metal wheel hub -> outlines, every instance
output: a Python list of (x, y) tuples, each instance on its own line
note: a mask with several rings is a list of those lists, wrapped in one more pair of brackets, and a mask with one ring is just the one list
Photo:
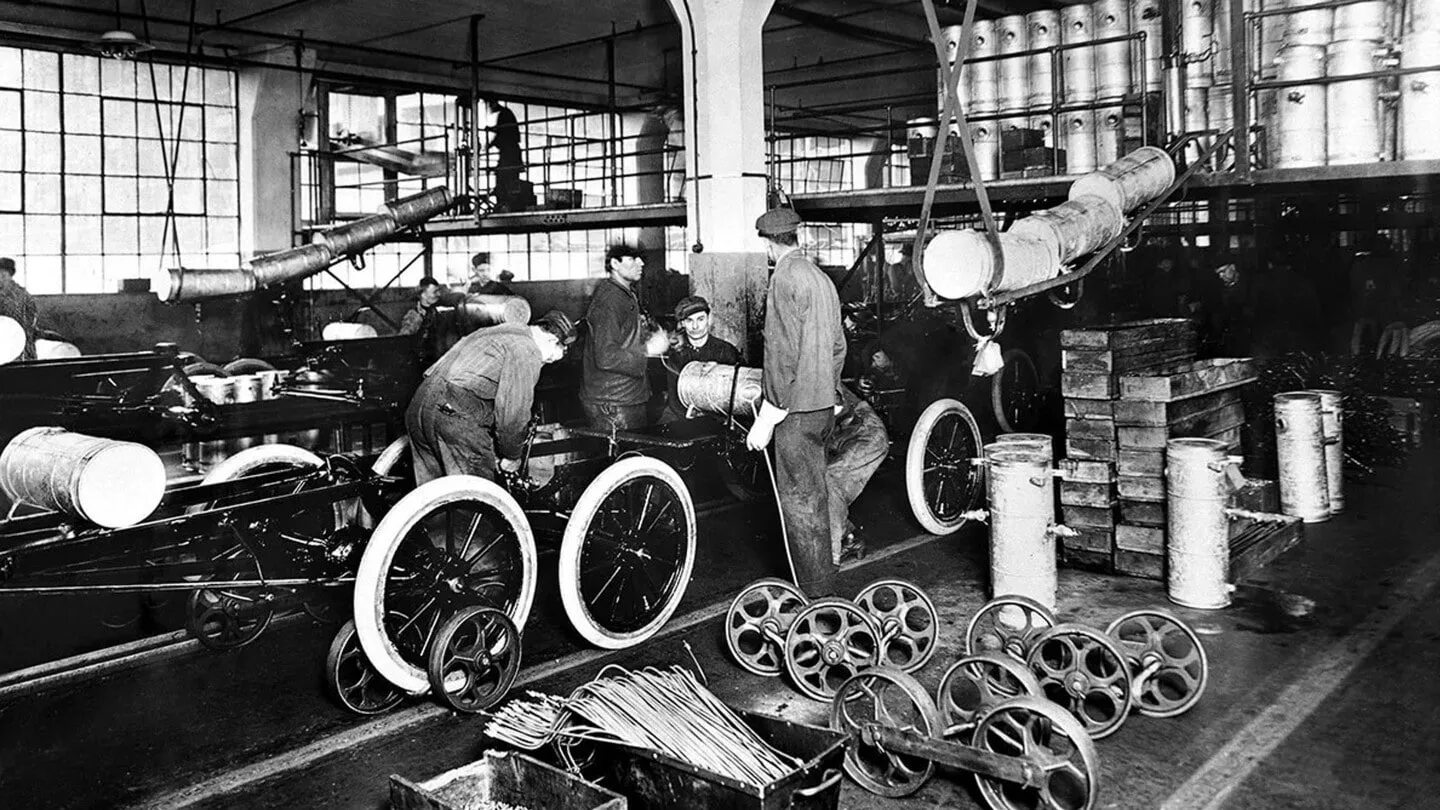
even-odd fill
[(821, 648), (821, 658), (828, 665), (835, 665), (845, 660), (846, 656), (846, 651), (845, 646), (837, 641), (826, 641)]

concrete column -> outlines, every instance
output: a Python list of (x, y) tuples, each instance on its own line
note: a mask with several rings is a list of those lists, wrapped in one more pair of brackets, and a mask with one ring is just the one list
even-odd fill
[(692, 290), (710, 300), (717, 334), (739, 346), (750, 364), (759, 364), (758, 345), (767, 275), (764, 249), (754, 230), (754, 221), (767, 207), (766, 190), (763, 70), (761, 28), (775, 0), (668, 0), (682, 28), (687, 176), (694, 179), (686, 187), (691, 254), (688, 259)]
[[(290, 247), (292, 242), (293, 213), (298, 209), (300, 188), (292, 181), (292, 153), (298, 150), (303, 128), (302, 111), (314, 112), (313, 82), (308, 75), (286, 70), (244, 68), (238, 75), (238, 110), (240, 126), (240, 196), (242, 219), (240, 246), (242, 258)], [(295, 65), (296, 53), (289, 49), (278, 49), (260, 57), (291, 66)], [(314, 67), (314, 53), (308, 51), (301, 55), (302, 65)]]

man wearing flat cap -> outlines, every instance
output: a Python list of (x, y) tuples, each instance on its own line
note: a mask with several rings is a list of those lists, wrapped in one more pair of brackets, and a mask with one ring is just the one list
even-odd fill
[(678, 302), (674, 310), (677, 326), (677, 336), (667, 357), (669, 386), (667, 405), (663, 421), (670, 422), (685, 418), (686, 407), (677, 398), (678, 373), (692, 362), (740, 365), (740, 355), (738, 349), (728, 342), (711, 334), (710, 304), (704, 297), (688, 296)]
[(799, 217), (789, 208), (776, 208), (759, 217), (755, 225), (775, 266), (767, 292), (764, 330), (763, 403), (746, 440), (751, 449), (764, 449), (774, 438), (776, 481), (796, 584), (812, 598), (834, 594), (836, 567), (832, 559), (826, 444), (834, 428), (840, 378), (846, 352), (836, 285), (798, 248)]
[(35, 342), (38, 325), (38, 308), (34, 299), (23, 286), (15, 282), (17, 267), (13, 258), (4, 257), (0, 259), (0, 316), (10, 317), (19, 324), (24, 334), (24, 347), (18, 360), (36, 360)]

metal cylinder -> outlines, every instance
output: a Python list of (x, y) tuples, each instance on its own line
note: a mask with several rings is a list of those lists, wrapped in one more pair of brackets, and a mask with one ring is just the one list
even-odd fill
[[(237, 379), (233, 377), (206, 374), (189, 377), (192, 383), (204, 398), (215, 405), (224, 406), (235, 404), (238, 400)], [(212, 439), (192, 444), (186, 453), (203, 465), (212, 466), (223, 461), (236, 446), (233, 442), (221, 439)]]
[[(1069, 48), (1062, 52), (1063, 79), (1064, 85), (1063, 99), (1066, 103), (1089, 102), (1096, 99), (1095, 48), (1091, 47)], [(1060, 39), (1062, 44), (1068, 45), (1089, 42), (1094, 38), (1094, 16), (1091, 6), (1082, 4), (1063, 6), (1060, 12)]]
[[(1127, 41), (1111, 43), (1098, 46), (1096, 55), (1097, 73), (1097, 96), (1101, 99), (1114, 99), (1122, 97), (1131, 91), (1132, 43)], [(1093, 4), (1095, 19), (1094, 29), (1096, 40), (1131, 35), (1130, 3), (1124, 0), (1098, 0)]]
[(318, 232), (312, 237), (312, 243), (327, 246), (332, 256), (339, 256), (361, 252), (385, 241), (398, 230), (398, 224), (392, 216), (388, 212), (369, 216)]
[(1332, 42), (1363, 40), (1378, 44), (1385, 39), (1388, 12), (1387, 5), (1383, 0), (1366, 0), (1334, 9)]
[[(1186, 133), (1202, 133), (1212, 128), (1208, 117), (1210, 88), (1187, 88), (1184, 93), (1184, 125)], [(1187, 146), (1187, 157), (1192, 161), (1198, 159), (1211, 145), (1213, 138), (1207, 134), (1199, 137)]]
[[(1145, 33), (1143, 48), (1144, 81), (1146, 92), (1158, 92), (1162, 89), (1163, 81), (1162, 59), (1163, 49), (1161, 12), (1159, 0), (1143, 0), (1135, 5), (1132, 15), (1135, 31)], [(1138, 73), (1135, 81), (1139, 83)]]
[[(966, 113), (989, 114), (999, 110), (999, 100), (998, 62), (994, 60), (967, 64), (962, 77), (967, 85), (967, 97), (970, 105)], [(973, 59), (995, 55), (999, 52), (994, 20), (975, 20), (972, 25), (972, 36), (969, 57)]]
[(1186, 87), (1191, 90), (1210, 87), (1214, 81), (1213, 39), (1214, 9), (1213, 0), (1183, 0), (1181, 7), (1181, 46), (1185, 56)]
[(1064, 148), (1067, 154), (1067, 174), (1084, 174), (1092, 171), (1098, 166), (1095, 125), (1096, 116), (1094, 111), (1084, 110), (1062, 114), (1061, 121)]
[(1015, 432), (997, 434), (993, 442), (985, 446), (986, 458), (993, 452), (1003, 452), (1004, 450), (1018, 448), (1030, 449), (1043, 455), (1047, 461), (1053, 461), (1055, 456), (1054, 447), (1054, 437), (1049, 434), (1034, 432)]
[(60, 341), (37, 338), (35, 341), (36, 359), (41, 360), (70, 358), (82, 356), (82, 352), (72, 343), (65, 341)]
[[(1381, 115), (1378, 79), (1360, 79), (1326, 84), (1326, 109), (1335, 111), (1344, 118), (1343, 126), (1328, 127), (1326, 142), (1327, 163), (1331, 165), (1376, 162), (1382, 154)], [(1377, 69), (1376, 42), (1360, 39), (1331, 42), (1326, 51), (1326, 76), (1342, 76), (1370, 72)]]
[(1024, 125), (1033, 130), (1038, 131), (1041, 135), (1041, 141), (1044, 146), (1052, 148), (1055, 146), (1052, 119), (1049, 114), (1031, 116)]
[(1344, 493), (1343, 410), (1342, 395), (1340, 391), (1331, 389), (1313, 389), (1306, 392), (1318, 395), (1320, 400), (1322, 433), (1325, 449), (1325, 453), (1329, 510), (1330, 515), (1338, 514), (1344, 510)]
[[(265, 381), (259, 373), (234, 375), (229, 378), (232, 382), (234, 393), (234, 403), (249, 403), (262, 401), (265, 397)], [(257, 436), (233, 438), (227, 442), (230, 452), (235, 452), (253, 446), (262, 442), (261, 437)]]
[(998, 131), (998, 121), (973, 122), (969, 124), (978, 170), (982, 180), (996, 180), (1000, 173), (1000, 147)]
[(377, 213), (389, 213), (400, 226), (405, 227), (416, 225), (448, 209), (453, 203), (453, 198), (447, 186), (439, 186), (385, 204)]
[(1098, 108), (1095, 113), (1096, 164), (1105, 165), (1119, 159), (1124, 142), (1125, 120), (1122, 106)]
[(1292, 1), (1288, 6), (1303, 9), (1283, 16), (1285, 21), (1281, 38), (1281, 49), (1290, 46), (1325, 46), (1331, 41), (1334, 16), (1333, 9), (1315, 9), (1303, 8), (1309, 3)]
[(1416, 32), (1440, 32), (1440, 0), (1411, 0), (1407, 3), (1409, 20), (1406, 30)]
[[(1232, 82), (1232, 41), (1230, 35), (1230, 0), (1214, 0), (1214, 24), (1212, 28), (1212, 38), (1214, 42), (1214, 78), (1216, 86)], [(1214, 115), (1212, 110), (1212, 121)]]
[(262, 287), (284, 282), (302, 279), (315, 274), (327, 268), (333, 258), (328, 247), (322, 244), (312, 244), (280, 251), (252, 259), (248, 263), (248, 269), (254, 276), (257, 284)]
[[(1280, 89), (1275, 119), (1273, 165), (1278, 168), (1325, 166), (1326, 148), (1326, 92), (1323, 84), (1309, 84)], [(1294, 45), (1288, 44), (1280, 51), (1279, 76), (1280, 80), (1301, 80), (1323, 77), (1325, 66), (1325, 45)]]
[(30, 504), (112, 528), (130, 527), (148, 518), (163, 498), (166, 480), (165, 465), (154, 451), (143, 445), (73, 433), (58, 427), (36, 427), (17, 434), (0, 453), (0, 487), (11, 502)]
[(994, 453), (988, 456), (987, 486), (989, 503), (991, 578), (992, 597), (1004, 595), (1026, 596), (1052, 609), (1055, 605), (1057, 579), (1055, 541), (1051, 529), (1054, 507), (1054, 489), (1049, 462), (1037, 452), (1021, 450)]
[[(1257, 68), (1262, 79), (1273, 79), (1276, 75), (1278, 57), (1286, 24), (1286, 15), (1261, 17), (1260, 25)], [(1248, 10), (1271, 10), (1285, 7), (1285, 0), (1246, 0)], [(1247, 50), (1247, 57), (1255, 58), (1253, 50)]]
[[(1100, 248), (1119, 235), (1124, 226), (1123, 216), (1111, 200), (1095, 196), (1085, 195), (1051, 208), (1032, 213), (1015, 223), (1009, 232), (1045, 238), (1057, 244), (1058, 263), (1068, 265)], [(1043, 237), (1040, 233), (1041, 228), (1053, 232), (1053, 237)]]
[[(963, 26), (956, 25), (944, 27), (941, 32), (946, 54), (946, 64), (953, 68), (959, 48), (960, 41), (963, 31)], [(946, 90), (946, 68), (937, 69), (936, 81), (937, 95), (936, 112), (942, 111), (944, 107)], [(958, 97), (964, 109), (968, 112), (970, 108), (968, 83), (965, 76), (971, 68), (967, 65), (957, 86)]]
[(677, 382), (677, 396), (685, 408), (716, 415), (754, 417), (762, 395), (761, 382), (762, 370), (758, 368), (697, 362), (689, 362), (680, 371)]
[[(1024, 110), (1030, 91), (1028, 74), (1030, 65), (1029, 58), (1012, 56), (998, 60), (999, 89), (998, 110), (1004, 112)], [(996, 26), (996, 35), (998, 42), (998, 53), (1002, 55), (1018, 53), (1027, 49), (1027, 29), (1023, 15), (1011, 15), (998, 19)]]
[[(1049, 51), (1031, 55), (1029, 69), (1029, 94), (1026, 102), (1032, 108), (1049, 108), (1056, 99), (1054, 67), (1056, 53)], [(1052, 48), (1060, 43), (1060, 15), (1057, 10), (1047, 9), (1035, 11), (1025, 15), (1027, 26), (1027, 45), (1028, 49)]]
[(1127, 214), (1163, 193), (1175, 179), (1175, 167), (1172, 159), (1164, 150), (1153, 146), (1144, 146), (1094, 172), (1077, 179), (1069, 189), (1068, 196), (1072, 200), (1087, 196), (1096, 196), (1111, 201), (1123, 214)]
[(368, 324), (345, 322), (330, 322), (322, 328), (322, 340), (329, 341), (336, 341), (374, 338), (378, 336), (376, 329)]
[(172, 268), (168, 271), (170, 283), (166, 298), (169, 303), (198, 300), (222, 296), (252, 293), (257, 287), (256, 277), (247, 270), (199, 270), (179, 268)]
[[(1400, 158), (1408, 160), (1440, 158), (1440, 71), (1427, 71), (1399, 77), (1400, 94)], [(1415, 30), (1406, 34), (1402, 44), (1401, 67), (1422, 67), (1440, 63), (1440, 30)]]
[(1225, 469), (1227, 448), (1224, 442), (1202, 438), (1178, 438), (1167, 441), (1165, 464), (1167, 593), (1170, 600), (1184, 606), (1199, 609), (1218, 609), (1229, 605), (1229, 528), (1226, 510), (1229, 491)]
[[(995, 248), (985, 234), (974, 229), (944, 231), (936, 235), (925, 248), (922, 267), (926, 281), (936, 294), (947, 299), (961, 299), (986, 291), (998, 262)], [(1012, 290), (1052, 278), (1059, 273), (1058, 242), (1035, 234), (1016, 233), (1012, 231), (998, 234), (999, 253), (1003, 258), (1003, 276), (997, 280), (993, 292)]]
[(1328, 477), (1326, 466), (1322, 410), (1319, 395), (1312, 392), (1298, 391), (1275, 394), (1273, 398), (1282, 513), (1299, 517), (1306, 522), (1319, 522), (1327, 520), (1330, 514)]
[(460, 305), (462, 326), (468, 329), (472, 329), (507, 323), (528, 324), (532, 313), (529, 303), (525, 298), (517, 296), (489, 295), (470, 294)]

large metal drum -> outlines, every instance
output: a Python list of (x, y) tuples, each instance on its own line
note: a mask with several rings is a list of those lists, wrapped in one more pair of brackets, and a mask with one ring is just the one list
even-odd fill
[[(1289, 86), (1280, 90), (1273, 129), (1274, 133), (1273, 165), (1278, 168), (1324, 166), (1326, 157), (1326, 90), (1322, 84)], [(1293, 45), (1287, 44), (1280, 52), (1279, 76), (1280, 80), (1301, 80), (1323, 77), (1325, 68), (1325, 45)]]
[[(924, 249), (922, 268), (927, 284), (941, 297), (954, 300), (969, 297), (984, 292), (998, 262), (994, 248), (985, 234), (975, 230), (964, 229), (940, 232)], [(1059, 272), (1058, 243), (1040, 236), (1010, 231), (998, 234), (1003, 264), (1003, 274), (994, 291), (1012, 290), (1052, 278)]]
[(1094, 170), (1098, 166), (1095, 125), (1096, 115), (1091, 109), (1062, 114), (1061, 124), (1064, 135), (1063, 143), (1067, 153), (1067, 174), (1083, 174)]
[[(967, 85), (967, 97), (970, 105), (966, 113), (989, 114), (999, 110), (998, 61), (991, 60), (969, 64), (964, 69), (963, 79)], [(992, 20), (974, 20), (972, 28), (970, 59), (992, 56), (998, 53), (995, 25)]]
[(1318, 395), (1320, 400), (1322, 432), (1325, 450), (1329, 511), (1332, 515), (1341, 513), (1344, 508), (1344, 490), (1343, 411), (1341, 391), (1329, 389), (1316, 389), (1306, 392)]
[(1211, 31), (1215, 49), (1214, 64), (1214, 77), (1216, 85), (1231, 83), (1232, 77), (1232, 61), (1230, 29), (1230, 0), (1214, 0), (1214, 23)]
[[(1333, 9), (1307, 9), (1286, 14), (1281, 41), (1281, 48), (1292, 46), (1325, 46), (1331, 41), (1334, 16)], [(1303, 8), (1311, 3), (1295, 0), (1291, 0), (1288, 6), (1292, 8)]]
[(998, 120), (969, 123), (977, 165), (981, 178), (985, 180), (993, 180), (998, 178), (1000, 173), (1000, 147), (998, 133)]
[[(1055, 52), (1047, 51), (1030, 56), (1028, 106), (1032, 108), (1049, 108), (1055, 101)], [(1031, 49), (1052, 48), (1060, 43), (1060, 16), (1057, 10), (1039, 10), (1025, 15), (1027, 26), (1027, 47)]]
[[(1159, 0), (1142, 0), (1134, 6), (1132, 14), (1135, 32), (1145, 32), (1143, 48), (1143, 61), (1144, 83), (1146, 92), (1159, 92), (1163, 86), (1162, 59), (1163, 46), (1162, 39), (1161, 10)], [(1142, 78), (1137, 74), (1134, 81), (1138, 84)]]
[[(1132, 42), (1126, 41), (1097, 46), (1097, 94), (1099, 99), (1114, 99), (1122, 97), (1131, 91)], [(1131, 31), (1130, 4), (1122, 0), (1098, 0), (1093, 5), (1095, 16), (1095, 39), (1105, 39), (1129, 35)]]
[[(1272, 79), (1276, 76), (1278, 57), (1287, 20), (1285, 15), (1263, 17), (1260, 22), (1258, 63), (1257, 67), (1261, 78)], [(1287, 5), (1284, 0), (1246, 0), (1246, 10), (1269, 10), (1283, 8)], [(1247, 56), (1253, 56), (1253, 50), (1247, 50)]]
[(1167, 594), (1171, 600), (1183, 606), (1200, 609), (1218, 609), (1229, 605), (1229, 530), (1226, 509), (1229, 490), (1226, 473), (1226, 446), (1222, 441), (1200, 438), (1180, 438), (1167, 441), (1165, 465), (1166, 489), (1166, 524)]
[(1102, 166), (1119, 159), (1124, 140), (1125, 124), (1123, 108), (1117, 107), (1102, 107), (1096, 110), (1095, 136), (1096, 142), (1096, 163)]
[[(1209, 98), (1210, 88), (1201, 87), (1199, 88), (1187, 88), (1184, 92), (1184, 128), (1187, 133), (1199, 133), (1208, 131), (1212, 127), (1209, 118)], [(1190, 160), (1196, 160), (1211, 144), (1213, 139), (1207, 134), (1190, 143), (1189, 150)]]
[[(1402, 159), (1411, 160), (1440, 158), (1440, 71), (1427, 71), (1399, 77), (1400, 92), (1400, 150)], [(1440, 63), (1440, 29), (1423, 31), (1417, 30), (1407, 33), (1402, 43), (1401, 67), (1422, 67)]]
[[(1093, 47), (1070, 48), (1062, 52), (1063, 78), (1063, 98), (1066, 103), (1086, 102), (1093, 101), (1096, 97), (1095, 51)], [(1088, 5), (1078, 4), (1063, 7), (1060, 12), (1061, 42), (1066, 45), (1088, 42), (1094, 38), (1094, 24), (1092, 7)]]
[(1073, 200), (1086, 196), (1097, 196), (1111, 201), (1122, 213), (1127, 214), (1163, 193), (1175, 179), (1175, 163), (1164, 150), (1153, 146), (1144, 146), (1090, 174), (1077, 179), (1069, 189), (1068, 198)]
[(753, 418), (762, 396), (761, 380), (762, 369), (696, 362), (689, 362), (680, 372), (677, 382), (677, 396), (685, 408), (716, 415)]
[(525, 324), (529, 322), (531, 315), (531, 307), (525, 298), (518, 296), (469, 294), (459, 306), (461, 313), (460, 320), (464, 328), (473, 329), (508, 323)]
[[(963, 32), (963, 26), (949, 26), (942, 29), (942, 35), (945, 45), (946, 63), (953, 68), (959, 48), (960, 39)], [(966, 67), (957, 86), (957, 93), (963, 107), (968, 113), (970, 108), (968, 83), (964, 74), (973, 69), (970, 65)], [(946, 69), (942, 68), (937, 70), (937, 112), (944, 109), (946, 90)]]
[[(1380, 159), (1382, 149), (1379, 83), (1375, 78), (1330, 83), (1326, 87), (1326, 108), (1343, 116), (1343, 125), (1330, 127), (1327, 132), (1327, 161), (1330, 165), (1374, 162)], [(1377, 70), (1377, 44), (1371, 40), (1351, 39), (1331, 43), (1326, 50), (1326, 74), (1331, 77), (1366, 73)]]
[(312, 239), (312, 243), (325, 245), (333, 256), (338, 256), (361, 252), (386, 240), (398, 230), (398, 224), (388, 212), (370, 216), (316, 233)]
[(1369, 0), (1333, 9), (1333, 31), (1330, 42), (1362, 40), (1378, 43), (1384, 40), (1387, 26), (1387, 4), (1381, 0)]
[(1181, 12), (1182, 16), (1182, 48), (1186, 56), (1186, 87), (1191, 90), (1210, 87), (1214, 81), (1213, 39), (1214, 11), (1213, 0), (1183, 0)]
[(280, 251), (252, 259), (248, 263), (248, 270), (254, 275), (257, 285), (264, 286), (304, 278), (319, 272), (328, 267), (333, 257), (328, 247), (323, 244), (312, 244)]
[(199, 270), (179, 268), (169, 268), (169, 287), (166, 297), (168, 303), (197, 300), (215, 297), (251, 293), (257, 288), (257, 279), (250, 271), (241, 269), (223, 270)]
[[(205, 399), (216, 405), (225, 406), (234, 404), (238, 401), (237, 382), (234, 377), (211, 375), (195, 375), (190, 378), (191, 382)], [(233, 444), (224, 440), (209, 440), (188, 445), (186, 451), (192, 460), (207, 466), (217, 464), (224, 460), (234, 448)]]
[[(998, 62), (999, 84), (998, 108), (1001, 113), (1024, 110), (1029, 96), (1029, 57), (1005, 57)], [(1027, 50), (1027, 29), (1023, 15), (1011, 15), (998, 19), (996, 27), (996, 36), (998, 40), (998, 53), (1002, 55), (1018, 53)]]
[[(1124, 225), (1124, 218), (1112, 201), (1097, 196), (1080, 196), (1052, 208), (1032, 213), (1015, 223), (1010, 232), (1018, 234), (1028, 234), (1057, 244), (1059, 264), (1070, 264), (1079, 258), (1090, 254), (1118, 236)], [(1049, 231), (1051, 235), (1042, 235), (1042, 229)]]
[(12, 503), (24, 503), (82, 518), (104, 527), (119, 528), (139, 524), (153, 512), (164, 496), (166, 477), (164, 464), (154, 451), (143, 445), (73, 433), (58, 427), (35, 427), (17, 434), (0, 453), (0, 487)]
[(1283, 513), (1299, 517), (1305, 522), (1320, 522), (1330, 517), (1329, 488), (1325, 451), (1322, 409), (1319, 395), (1312, 392), (1299, 391), (1276, 394), (1273, 398), (1281, 507)]
[(443, 185), (386, 203), (377, 213), (389, 213), (401, 227), (406, 227), (418, 224), (446, 210), (452, 205), (453, 199), (449, 189)]
[[(233, 390), (233, 402), (238, 403), (249, 403), (262, 401), (265, 397), (266, 381), (259, 373), (234, 375), (229, 378), (232, 382)], [(253, 446), (262, 442), (261, 437), (241, 437), (228, 441), (228, 447), (232, 453)]]
[(1016, 595), (1028, 597), (1053, 610), (1055, 606), (1057, 577), (1055, 542), (1051, 527), (1054, 505), (1054, 490), (1049, 460), (1030, 449), (992, 453), (988, 457), (988, 489), (990, 521), (991, 596)]
[(1408, 11), (1408, 17), (1407, 32), (1440, 32), (1440, 0), (1411, 0), (1407, 3)]

